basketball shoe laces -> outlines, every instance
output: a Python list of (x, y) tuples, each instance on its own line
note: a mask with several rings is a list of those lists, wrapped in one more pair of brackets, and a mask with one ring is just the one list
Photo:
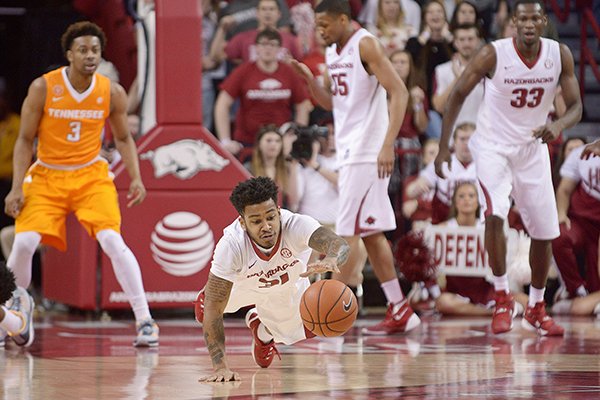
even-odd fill
[(267, 344), (265, 344), (257, 338), (260, 344), (259, 349), (259, 355), (261, 359), (266, 360), (271, 360), (271, 357), (272, 359), (275, 353), (281, 361), (281, 357), (279, 352), (274, 344), (274, 340), (273, 340)]

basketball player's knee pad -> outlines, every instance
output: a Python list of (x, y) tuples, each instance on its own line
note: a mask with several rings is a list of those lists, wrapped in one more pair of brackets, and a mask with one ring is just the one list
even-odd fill
[(107, 255), (111, 259), (118, 257), (128, 250), (128, 248), (120, 234), (110, 229), (106, 229), (101, 231), (96, 234), (96, 237), (101, 246), (103, 250)]

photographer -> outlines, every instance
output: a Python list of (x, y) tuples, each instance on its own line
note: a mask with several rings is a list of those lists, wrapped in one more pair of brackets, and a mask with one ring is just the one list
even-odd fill
[(338, 201), (337, 186), (337, 174), (335, 154), (333, 139), (333, 130), (326, 127), (321, 127), (315, 125), (308, 127), (291, 127), (296, 137), (291, 149), (289, 156), (291, 164), (292, 174), (296, 173), (297, 179), (297, 192), (294, 199), (290, 198), (290, 209), (313, 217), (325, 226), (334, 227)]

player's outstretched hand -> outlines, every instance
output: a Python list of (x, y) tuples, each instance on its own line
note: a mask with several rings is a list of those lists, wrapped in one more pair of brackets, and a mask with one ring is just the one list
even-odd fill
[(321, 273), (330, 272), (334, 272), (339, 273), (340, 271), (337, 265), (337, 259), (333, 257), (325, 257), (323, 260), (317, 261), (308, 265), (306, 272), (300, 274), (301, 277), (307, 277), (314, 274)]
[(13, 218), (17, 218), (21, 210), (24, 203), (24, 195), (22, 189), (18, 188), (19, 189), (12, 189), (8, 194), (5, 199), (5, 205), (4, 212)]
[(451, 156), (448, 148), (444, 148), (440, 146), (439, 152), (434, 161), (436, 175), (443, 179), (446, 178), (444, 174), (442, 166), (444, 162), (446, 162), (450, 171), (451, 169)]
[(217, 370), (211, 375), (206, 376), (199, 379), (199, 382), (224, 382), (237, 381), (241, 381), (241, 378), (239, 374), (230, 370), (226, 368), (222, 368)]
[(139, 179), (133, 179), (130, 184), (129, 191), (127, 196), (128, 202), (127, 207), (129, 208), (142, 202), (146, 196), (146, 190), (141, 180)]
[(533, 136), (537, 139), (541, 139), (543, 143), (547, 143), (552, 141), (559, 137), (561, 130), (559, 126), (555, 123), (551, 123), (537, 128), (533, 130)]
[(301, 77), (307, 81), (310, 81), (314, 79), (314, 76), (308, 66), (294, 59), (290, 60), (290, 64), (295, 72)]
[(597, 140), (587, 145), (586, 145), (581, 155), (581, 159), (585, 159), (585, 160), (589, 159), (590, 156), (594, 157), (596, 156), (600, 156), (600, 139)]

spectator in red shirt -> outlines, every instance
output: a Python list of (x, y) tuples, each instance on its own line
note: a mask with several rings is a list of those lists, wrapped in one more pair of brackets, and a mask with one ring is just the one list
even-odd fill
[(258, 34), (262, 31), (267, 28), (279, 31), (281, 38), (277, 54), (278, 61), (287, 61), (291, 58), (300, 58), (301, 56), (296, 37), (288, 31), (276, 29), (278, 22), (281, 17), (281, 12), (279, 4), (276, 0), (259, 0), (256, 15), (258, 25), (257, 29), (241, 32), (232, 37), (230, 41), (226, 41), (226, 24), (220, 24), (215, 35), (211, 48), (211, 57), (218, 62), (226, 59), (237, 65), (243, 62), (255, 62), (258, 58), (258, 52), (256, 39)]
[[(244, 146), (249, 147), (253, 146), (257, 132), (261, 126), (269, 124), (281, 125), (286, 122), (293, 120), (298, 124), (304, 126), (308, 124), (309, 114), (312, 108), (305, 82), (297, 76), (290, 66), (277, 60), (278, 51), (281, 45), (281, 35), (275, 30), (268, 28), (258, 34), (256, 40), (258, 59), (254, 62), (243, 63), (230, 74), (221, 85), (221, 91), (218, 96), (215, 106), (215, 121), (216, 133), (224, 148), (237, 155)], [(240, 104), (237, 114), (234, 133), (232, 138), (229, 114), (235, 98), (240, 99)]]

